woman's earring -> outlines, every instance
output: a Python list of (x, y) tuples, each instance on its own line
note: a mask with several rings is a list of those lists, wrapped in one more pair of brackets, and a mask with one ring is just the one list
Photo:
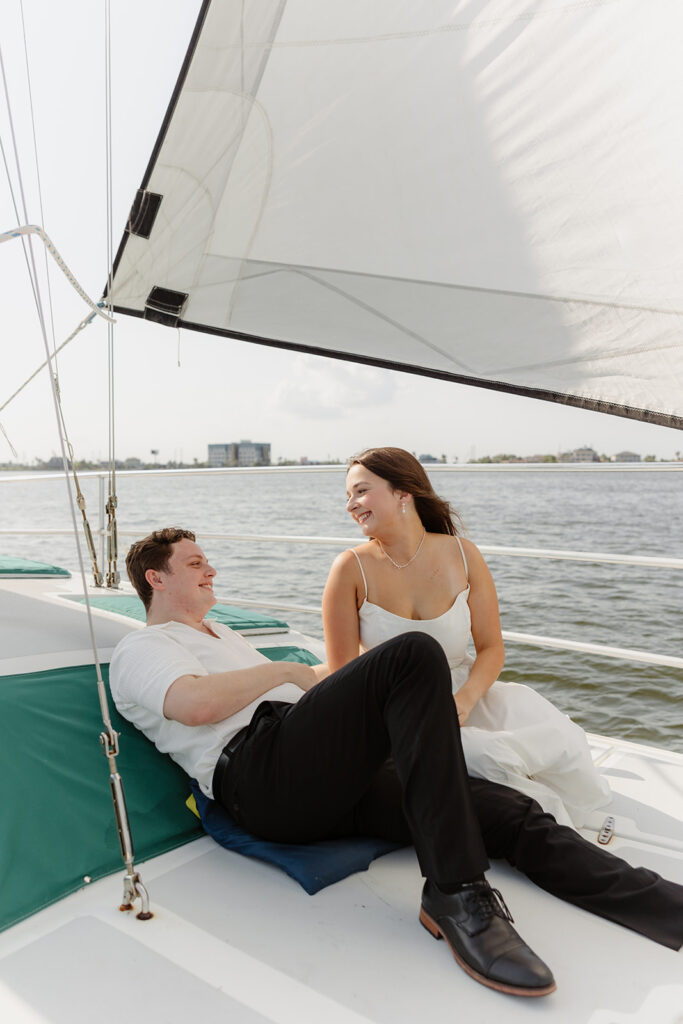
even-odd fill
[(402, 514), (406, 515), (405, 514), (406, 512), (406, 505), (404, 500), (401, 504)]

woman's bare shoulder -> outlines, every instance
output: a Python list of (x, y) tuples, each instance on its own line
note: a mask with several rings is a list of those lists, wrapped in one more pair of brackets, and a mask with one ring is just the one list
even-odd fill
[[(477, 556), (482, 557), (479, 549), (475, 543), (463, 536), (459, 536), (459, 540), (467, 556)], [(452, 539), (457, 543), (456, 537)]]
[(361, 544), (354, 548), (347, 549), (339, 554), (333, 562), (330, 571), (330, 576), (333, 572), (340, 579), (354, 579), (360, 576), (359, 559), (364, 560), (363, 552), (367, 548), (367, 544)]
[(486, 565), (483, 557), (477, 545), (465, 537), (443, 534), (438, 536), (440, 547), (439, 553), (442, 559), (452, 564), (462, 565), (463, 553), (467, 566), (467, 574), (469, 578), (473, 570), (476, 576), (478, 570)]

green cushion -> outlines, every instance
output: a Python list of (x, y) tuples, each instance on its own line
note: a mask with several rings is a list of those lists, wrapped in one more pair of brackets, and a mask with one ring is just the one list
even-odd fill
[(208, 614), (206, 618), (216, 620), (239, 632), (260, 631), (267, 629), (278, 630), (285, 630), (289, 628), (286, 622), (267, 615), (260, 612), (219, 603), (214, 606)]
[[(285, 630), (289, 627), (286, 622), (266, 615), (259, 612), (218, 603), (208, 613), (207, 618), (216, 620), (239, 632), (271, 630)], [(92, 606), (123, 615), (144, 622), (146, 618), (144, 606), (140, 599), (135, 596), (108, 597), (96, 597), (90, 599)], [(85, 603), (85, 598), (78, 598), (81, 603)]]
[[(0, 931), (83, 886), (84, 875), (94, 880), (123, 869), (109, 786), (109, 768), (98, 739), (102, 729), (94, 665), (0, 677), (0, 721), (3, 727), (3, 741), (0, 745), (0, 802), (3, 826), (0, 832)], [(108, 693), (113, 728), (121, 735), (117, 766), (123, 780), (136, 857), (139, 862), (183, 844), (203, 833), (199, 821), (186, 813), (189, 779), (171, 759), (158, 753), (152, 743), (118, 714)], [(263, 649), (269, 659), (319, 663), (311, 652), (291, 645)], [(108, 682), (108, 666), (103, 666), (103, 676)]]
[(272, 661), (281, 661), (296, 662), (311, 665), (316, 665), (321, 663), (319, 658), (309, 650), (294, 646), (279, 646), (275, 647), (258, 648), (259, 652)]
[[(108, 766), (98, 739), (102, 730), (94, 665), (0, 677), (0, 720), (4, 737), (0, 749), (0, 798), (3, 818), (0, 833), (0, 930), (81, 887), (86, 874), (93, 880), (123, 869), (110, 792)], [(167, 757), (162, 757), (142, 734), (119, 716), (110, 700), (112, 724), (121, 735), (118, 769), (123, 779), (137, 861), (141, 861), (185, 843), (201, 834), (199, 823), (188, 813), (184, 803), (189, 789), (187, 775)]]
[[(96, 597), (90, 597), (90, 603), (92, 607), (114, 612), (139, 621), (146, 622), (146, 614), (143, 603), (136, 596), (108, 597)], [(77, 598), (78, 603), (85, 603), (85, 597)]]
[(44, 562), (0, 554), (0, 576), (7, 578), (38, 578), (57, 577), (70, 578), (71, 574), (68, 570)]

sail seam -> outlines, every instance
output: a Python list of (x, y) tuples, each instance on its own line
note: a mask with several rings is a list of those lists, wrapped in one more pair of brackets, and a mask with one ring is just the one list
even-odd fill
[[(635, 302), (620, 302), (604, 298), (573, 295), (557, 295), (527, 291), (491, 287), (453, 282), (434, 281), (428, 279), (358, 272), (334, 267), (325, 267), (302, 264), (281, 264), (259, 258), (243, 261), (252, 264), (272, 268), (272, 272), (285, 271), (303, 271), (344, 275), (366, 280), (373, 279), (426, 286), (431, 288), (448, 289), (468, 292), (567, 304), (579, 304), (606, 308), (675, 316), (683, 316), (683, 309), (640, 304)], [(231, 261), (240, 258), (216, 254), (206, 253), (211, 259)], [(236, 276), (232, 278), (226, 278), (226, 283), (232, 283), (240, 278)]]

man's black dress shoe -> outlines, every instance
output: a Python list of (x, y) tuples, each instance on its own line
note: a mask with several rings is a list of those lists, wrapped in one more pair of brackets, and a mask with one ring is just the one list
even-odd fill
[(512, 926), (512, 918), (498, 891), (492, 889), (485, 880), (465, 884), (456, 894), (442, 893), (435, 884), (427, 880), (423, 890), (419, 922), (437, 939), (444, 938), (459, 965), (471, 976), (482, 984), (505, 993), (524, 996), (542, 996), (551, 993), (556, 987), (552, 972), (524, 942)]

